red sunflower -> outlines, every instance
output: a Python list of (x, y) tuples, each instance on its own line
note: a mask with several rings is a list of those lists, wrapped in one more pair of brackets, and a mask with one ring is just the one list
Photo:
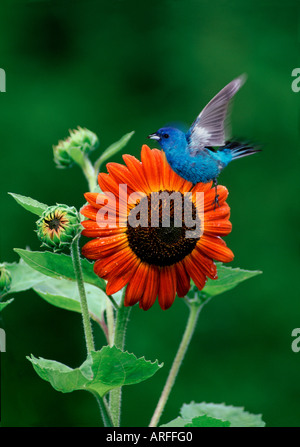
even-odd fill
[[(153, 305), (157, 297), (161, 308), (165, 310), (171, 306), (176, 296), (183, 297), (190, 291), (190, 277), (200, 291), (204, 288), (207, 278), (217, 279), (217, 270), (213, 260), (225, 262), (233, 261), (233, 254), (220, 237), (229, 234), (231, 230), (230, 209), (225, 201), (228, 195), (227, 189), (223, 186), (218, 185), (219, 205), (215, 210), (215, 191), (210, 183), (193, 185), (176, 174), (170, 167), (166, 159), (164, 152), (144, 145), (141, 152), (141, 162), (132, 155), (123, 155), (126, 166), (115, 163), (107, 164), (108, 174), (100, 173), (98, 179), (100, 187), (104, 193), (86, 193), (85, 197), (89, 204), (83, 207), (81, 212), (88, 220), (83, 221), (83, 235), (94, 239), (85, 244), (82, 250), (83, 255), (95, 261), (94, 270), (97, 275), (107, 280), (106, 291), (108, 295), (114, 294), (126, 285), (125, 306), (132, 306), (138, 302), (142, 309), (147, 310)], [(187, 237), (187, 231), (191, 229), (182, 216), (182, 226), (174, 225), (175, 205), (170, 200), (170, 223), (168, 227), (162, 226), (162, 205), (158, 205), (159, 226), (151, 226), (152, 211), (150, 197), (153, 192), (165, 192), (170, 195), (174, 192), (180, 193), (182, 200), (189, 191), (193, 217), (196, 218), (202, 207), (202, 234), (197, 237)], [(149, 226), (132, 226), (128, 224), (128, 219), (140, 202), (130, 203), (119, 196), (119, 187), (122, 183), (127, 185), (127, 198), (134, 192), (141, 192), (146, 199), (148, 207)], [(104, 205), (109, 208), (109, 198), (112, 194), (121, 201), (116, 200), (116, 221), (107, 214), (107, 227), (99, 227), (97, 220), (97, 213)], [(196, 198), (196, 192), (203, 193), (204, 203)]]

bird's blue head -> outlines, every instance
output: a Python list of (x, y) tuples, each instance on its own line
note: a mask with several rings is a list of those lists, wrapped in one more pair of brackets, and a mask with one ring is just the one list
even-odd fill
[(148, 138), (153, 139), (158, 141), (162, 149), (167, 153), (172, 151), (176, 151), (181, 148), (185, 148), (187, 144), (185, 133), (178, 129), (170, 127), (165, 127), (160, 129), (156, 132), (148, 136)]

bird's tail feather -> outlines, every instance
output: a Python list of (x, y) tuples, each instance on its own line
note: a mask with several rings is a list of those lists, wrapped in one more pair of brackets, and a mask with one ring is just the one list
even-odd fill
[(235, 142), (230, 142), (226, 143), (225, 148), (230, 150), (232, 156), (232, 160), (233, 160), (247, 156), (261, 151), (261, 149), (256, 148), (258, 147), (251, 146), (245, 143)]

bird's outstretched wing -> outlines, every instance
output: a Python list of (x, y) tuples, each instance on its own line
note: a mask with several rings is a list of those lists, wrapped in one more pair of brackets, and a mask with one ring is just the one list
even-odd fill
[(227, 85), (208, 103), (195, 120), (187, 133), (187, 137), (189, 144), (189, 149), (192, 155), (195, 155), (205, 147), (210, 146), (223, 146), (225, 143), (225, 120), (227, 113), (230, 100), (238, 91), (245, 81), (245, 74), (232, 81)]

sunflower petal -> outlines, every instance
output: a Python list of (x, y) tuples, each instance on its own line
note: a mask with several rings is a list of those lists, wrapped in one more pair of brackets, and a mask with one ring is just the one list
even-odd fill
[(128, 246), (128, 241), (126, 235), (122, 233), (115, 235), (101, 238), (97, 238), (92, 240), (88, 242), (83, 246), (82, 251), (83, 255), (91, 259), (98, 259), (104, 251), (110, 253), (117, 249), (119, 250)]
[(123, 158), (129, 170), (132, 174), (138, 181), (139, 182), (139, 186), (138, 190), (148, 193), (151, 192), (151, 191), (147, 182), (144, 175), (142, 167), (142, 163), (133, 156), (131, 155), (125, 154), (124, 153)]
[(221, 220), (212, 220), (204, 223), (204, 233), (209, 235), (216, 236), (224, 236), (228, 235), (231, 231), (232, 229), (232, 225), (230, 221), (228, 220), (223, 219)]
[(146, 286), (143, 294), (140, 301), (140, 307), (144, 310), (148, 310), (154, 303), (156, 299), (158, 293), (159, 279), (159, 271), (157, 267), (155, 266), (150, 266), (149, 268)]
[(161, 168), (160, 170), (161, 163), (160, 152), (156, 149), (151, 150), (147, 145), (143, 145), (141, 155), (142, 164), (144, 175), (147, 181), (149, 188), (152, 192), (161, 190)]
[[(205, 195), (204, 207), (204, 211), (208, 211), (216, 208), (215, 199), (216, 194), (215, 189), (216, 188), (211, 188)], [(217, 185), (218, 202), (219, 206), (221, 206), (227, 198), (229, 193), (226, 187), (221, 185)]]
[(186, 271), (186, 270), (183, 263), (182, 262), (178, 262), (175, 266), (176, 272), (176, 288), (178, 297), (182, 297), (186, 296), (190, 288), (190, 277)]
[(215, 264), (212, 259), (207, 256), (203, 253), (200, 250), (197, 245), (195, 249), (191, 254), (194, 262), (201, 266), (201, 269), (205, 275), (211, 279), (217, 279), (217, 268)]
[(209, 257), (218, 261), (225, 262), (231, 262), (234, 258), (232, 251), (228, 248), (223, 240), (218, 237), (213, 236), (203, 235), (199, 241), (198, 246), (203, 253)]
[(127, 229), (123, 227), (109, 228), (103, 228), (99, 227), (98, 223), (92, 220), (86, 220), (81, 222), (81, 224), (84, 228), (85, 229), (81, 231), (83, 236), (92, 237), (101, 237), (112, 236), (117, 234), (124, 233)]
[(195, 284), (198, 289), (201, 290), (204, 288), (206, 281), (206, 277), (201, 268), (201, 265), (198, 264), (191, 255), (188, 255), (184, 260), (184, 264), (188, 273), (191, 277)]
[(141, 262), (138, 267), (131, 279), (126, 289), (124, 305), (127, 306), (132, 306), (140, 300), (143, 295), (147, 281), (147, 279), (149, 268), (147, 264)]
[(220, 207), (218, 206), (215, 208), (209, 211), (206, 211), (205, 214), (205, 221), (217, 220), (222, 219), (229, 219), (230, 215), (230, 208), (226, 202), (224, 202)]
[(160, 270), (160, 276), (159, 287), (158, 298), (160, 306), (163, 310), (168, 309), (173, 303), (175, 298), (176, 290), (176, 274), (175, 276), (176, 271), (173, 265), (166, 267), (162, 267)]
[(117, 292), (123, 288), (130, 280), (131, 278), (134, 274), (138, 266), (138, 262), (135, 258), (131, 258), (123, 267), (120, 272), (119, 268), (118, 271), (119, 273), (110, 278), (107, 283), (106, 290), (107, 295), (111, 295)]
[(128, 263), (131, 259), (137, 259), (130, 249), (128, 247), (120, 250), (117, 250), (113, 253), (107, 256), (103, 256), (103, 257), (97, 260), (94, 266), (94, 270), (97, 275), (105, 279), (109, 279), (113, 277), (116, 273), (127, 267)]

